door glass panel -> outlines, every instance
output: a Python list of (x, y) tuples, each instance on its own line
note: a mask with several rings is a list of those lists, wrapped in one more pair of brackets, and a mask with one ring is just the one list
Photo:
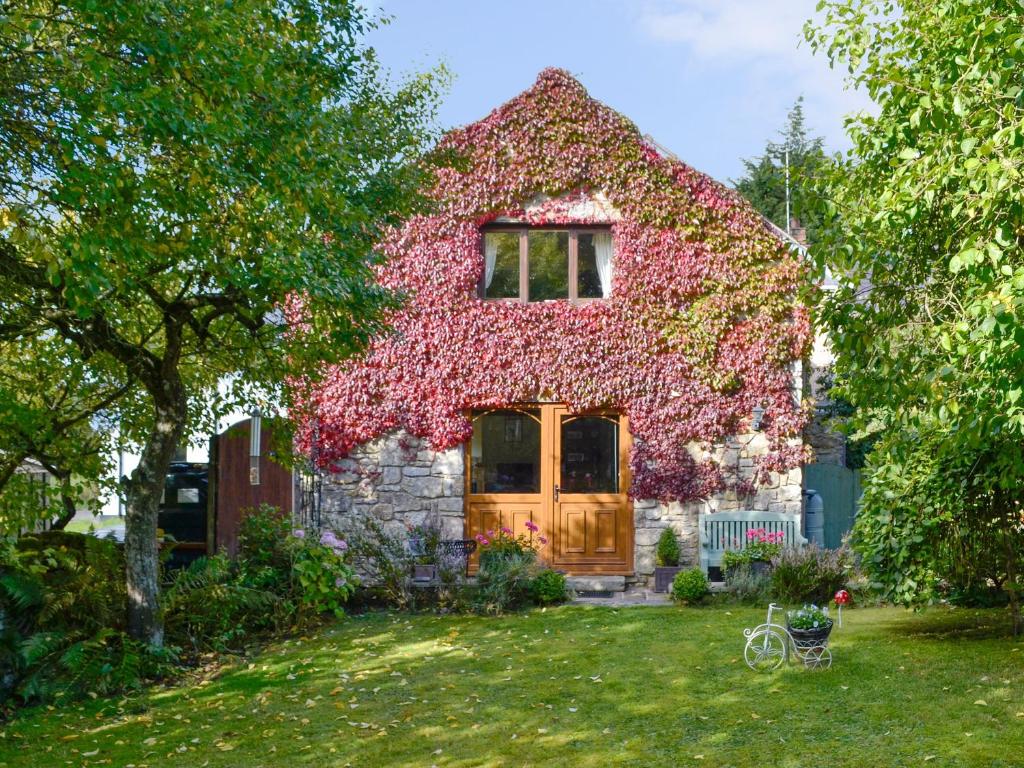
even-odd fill
[(519, 283), (520, 267), (519, 242), (520, 236), (518, 232), (493, 232), (485, 234), (485, 279), (484, 294), (485, 298), (519, 298), (520, 287)]
[(528, 240), (529, 301), (539, 301), (557, 299), (566, 299), (568, 295), (569, 235), (566, 230), (559, 232), (529, 232)]
[(560, 446), (561, 460), (559, 485), (562, 493), (617, 493), (619, 482), (619, 431), (618, 418), (614, 416), (561, 416), (560, 421)]
[(470, 470), (471, 493), (538, 493), (540, 488), (541, 426), (539, 408), (490, 411), (474, 418), (471, 451), (472, 465)]

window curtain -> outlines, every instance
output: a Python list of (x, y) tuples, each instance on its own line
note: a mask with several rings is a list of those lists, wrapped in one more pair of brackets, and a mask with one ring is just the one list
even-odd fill
[(596, 261), (596, 266), (604, 299), (610, 297), (612, 286), (612, 238), (610, 233), (596, 233), (593, 238)]
[(485, 291), (490, 285), (493, 279), (498, 247), (498, 238), (490, 234), (485, 234), (484, 241), (485, 269)]

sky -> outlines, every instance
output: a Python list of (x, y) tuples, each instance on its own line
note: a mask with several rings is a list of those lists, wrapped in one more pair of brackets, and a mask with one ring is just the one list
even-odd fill
[(445, 64), (455, 78), (439, 112), (443, 127), (464, 125), (486, 116), (491, 110), (532, 85), (541, 69), (552, 65), (568, 70), (598, 99), (629, 117), (640, 129), (690, 165), (726, 183), (743, 175), (742, 159), (760, 156), (767, 141), (777, 139), (790, 107), (803, 94), (810, 134), (824, 136), (828, 150), (846, 150), (843, 115), (870, 107), (866, 95), (845, 89), (841, 74), (830, 69), (824, 56), (814, 56), (801, 34), (804, 21), (814, 15), (814, 0), (411, 0), (364, 0), (364, 4), (394, 18), (392, 22), (368, 36), (383, 63), (395, 77)]

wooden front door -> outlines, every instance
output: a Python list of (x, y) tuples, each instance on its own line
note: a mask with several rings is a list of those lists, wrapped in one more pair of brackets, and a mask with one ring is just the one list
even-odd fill
[(576, 414), (556, 404), (526, 404), (473, 414), (474, 433), (466, 452), (466, 531), (468, 538), (507, 527), (516, 534), (527, 533), (525, 522), (532, 521), (547, 540), (541, 555), (552, 567), (573, 574), (631, 574), (633, 570), (633, 529), (632, 506), (627, 499), (629, 435), (625, 417), (610, 411)]

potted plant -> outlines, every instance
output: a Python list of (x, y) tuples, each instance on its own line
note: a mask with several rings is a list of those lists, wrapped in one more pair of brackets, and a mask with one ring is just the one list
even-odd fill
[(806, 604), (800, 609), (787, 612), (787, 628), (796, 646), (801, 649), (806, 649), (826, 646), (833, 626), (833, 621), (829, 618), (827, 608), (823, 609), (811, 604)]
[(680, 554), (679, 544), (674, 532), (671, 528), (665, 528), (658, 539), (656, 550), (655, 585), (655, 593), (661, 593), (668, 592), (676, 575), (683, 569), (679, 566)]
[(747, 544), (743, 552), (746, 560), (749, 564), (751, 572), (756, 575), (767, 575), (771, 568), (771, 560), (781, 553), (784, 535), (782, 531), (768, 533), (763, 527), (747, 530)]
[(441, 530), (439, 521), (429, 518), (418, 525), (412, 526), (407, 526), (408, 534), (408, 550), (413, 562), (413, 580), (420, 582), (431, 581), (435, 578), (437, 570), (436, 561), (437, 554), (441, 541)]

